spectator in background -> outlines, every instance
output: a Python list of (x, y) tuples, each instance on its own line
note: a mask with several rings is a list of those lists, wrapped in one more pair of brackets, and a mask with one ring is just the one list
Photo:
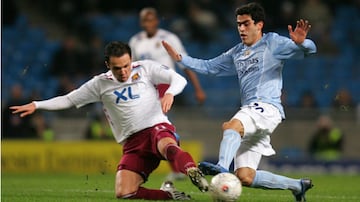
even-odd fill
[(190, 26), (190, 30), (192, 30), (192, 38), (197, 41), (200, 41), (206, 44), (217, 38), (218, 33), (216, 32), (219, 28), (219, 23), (217, 19), (217, 16), (211, 10), (203, 8), (204, 7), (200, 6), (198, 2), (190, 1), (189, 0), (188, 10), (187, 12), (189, 24)]
[(337, 91), (335, 98), (333, 102), (333, 107), (335, 110), (346, 111), (355, 110), (356, 105), (354, 101), (353, 100), (351, 93), (345, 88), (343, 88)]
[(85, 76), (90, 77), (92, 76), (90, 75), (95, 75), (101, 73), (105, 67), (104, 65), (103, 58), (103, 54), (102, 50), (104, 46), (103, 40), (98, 36), (96, 35), (92, 35), (94, 36), (91, 36), (89, 41), (87, 45), (86, 52), (85, 52), (87, 60), (83, 61), (86, 63), (85, 67), (87, 68), (89, 73)]
[(324, 116), (320, 116), (317, 122), (317, 128), (312, 137), (310, 141), (309, 148), (309, 152), (314, 159), (318, 160), (331, 161), (340, 159), (342, 153), (343, 147), (344, 137), (343, 133), (339, 128), (335, 127), (333, 122), (329, 116), (322, 115)]
[(287, 0), (283, 0), (285, 1), (282, 1), (278, 9), (280, 10), (274, 14), (278, 16), (273, 17), (278, 20), (273, 20), (273, 24), (275, 28), (280, 29), (285, 29), (283, 28), (288, 26), (286, 25), (292, 24), (295, 22), (296, 22), (298, 16), (297, 11), (298, 13), (297, 6), (293, 1)]
[(310, 90), (305, 90), (301, 95), (300, 99), (297, 104), (297, 106), (299, 109), (297, 115), (299, 119), (301, 117), (305, 119), (310, 119), (315, 120), (319, 117), (320, 111), (318, 107), (318, 104), (314, 95), (312, 91)]
[[(98, 68), (104, 67), (103, 59), (101, 65), (99, 62), (99, 56), (96, 54), (100, 54), (95, 50), (97, 47), (101, 49), (102, 41), (98, 38), (92, 38), (86, 46), (81, 43), (76, 36), (72, 34), (67, 34), (64, 38), (61, 46), (54, 54), (50, 67), (50, 71), (51, 75), (55, 77), (58, 83), (58, 87), (54, 90), (56, 94), (63, 95), (68, 93), (73, 90), (78, 86), (84, 83), (88, 79), (92, 77), (93, 72), (99, 73), (102, 71)], [(96, 104), (88, 105), (84, 107), (80, 110), (63, 110), (56, 115), (63, 117), (72, 117), (83, 116), (84, 113), (91, 113), (95, 110)], [(101, 66), (95, 67), (97, 64)]]
[(328, 55), (335, 55), (339, 53), (339, 50), (336, 44), (331, 39), (331, 29), (333, 21), (333, 15), (330, 7), (327, 2), (320, 0), (306, 0), (305, 3), (301, 4), (299, 11), (299, 18), (306, 18), (312, 22), (312, 33), (311, 37), (317, 42), (318, 50), (319, 54)]
[(2, 113), (2, 138), (6, 139), (7, 138), (16, 138), (14, 139), (23, 138), (38, 138), (35, 127), (32, 124), (31, 117), (20, 118), (19, 116), (12, 114), (10, 109), (9, 108), (10, 106), (23, 104), (29, 100), (24, 97), (24, 92), (22, 87), (20, 84), (16, 84), (11, 87), (10, 91), (11, 91), (10, 97), (5, 106)]
[(305, 18), (312, 22), (312, 35), (316, 40), (320, 39), (323, 35), (324, 34), (329, 31), (332, 23), (332, 15), (330, 7), (325, 3), (321, 0), (307, 0), (303, 3), (302, 3), (299, 9), (299, 18)]
[[(55, 139), (55, 135), (53, 130), (51, 129), (49, 121), (43, 112), (37, 112), (39, 113), (35, 113), (31, 120), (31, 123), (34, 128), (37, 135), (39, 137), (46, 141), (52, 141)], [(41, 99), (41, 95), (39, 93), (35, 88), (31, 93), (30, 98), (32, 100), (37, 100)]]
[(111, 128), (107, 122), (104, 115), (96, 114), (89, 124), (86, 133), (86, 139), (95, 140), (102, 140), (106, 139), (106, 140), (114, 138), (112, 133)]
[(50, 141), (54, 139), (54, 135), (53, 131), (49, 128), (48, 124), (44, 116), (41, 112), (35, 113), (33, 117), (26, 117), (23, 119), (18, 116), (11, 113), (9, 107), (15, 105), (19, 105), (31, 99), (39, 98), (35, 92), (31, 92), (33, 93), (30, 98), (24, 97), (25, 92), (24, 92), (23, 88), (20, 84), (16, 84), (11, 87), (10, 99), (6, 102), (2, 112), (2, 138), (7, 139), (40, 139)]
[(85, 75), (87, 75), (88, 71), (87, 67), (83, 64), (86, 64), (83, 59), (84, 59), (84, 54), (80, 49), (77, 42), (76, 38), (72, 35), (68, 35), (63, 39), (61, 48), (56, 52), (54, 54), (53, 59), (51, 65), (51, 74), (57, 78), (59, 82), (59, 87), (57, 90), (56, 94), (65, 94), (75, 89), (76, 86), (79, 85), (80, 81), (84, 79)]
[(312, 91), (308, 90), (307, 90), (303, 92), (301, 96), (300, 101), (298, 106), (302, 109), (316, 109), (318, 106), (317, 102)]
[[(186, 54), (185, 48), (183, 46), (180, 39), (174, 34), (166, 30), (159, 28), (159, 19), (157, 11), (153, 8), (148, 7), (141, 9), (139, 16), (140, 20), (140, 24), (143, 30), (132, 37), (129, 42), (129, 46), (131, 47), (134, 60), (152, 59), (176, 71), (176, 65), (172, 58), (167, 54), (165, 49), (162, 47), (161, 42), (162, 40), (166, 40), (172, 43), (181, 53)], [(184, 66), (177, 66), (182, 69), (192, 84), (194, 89), (196, 101), (201, 104), (205, 101), (206, 97), (205, 93), (202, 88), (196, 74), (192, 71), (183, 67)], [(160, 96), (166, 91), (167, 87), (162, 85), (158, 87)]]
[(45, 118), (41, 113), (36, 113), (32, 118), (32, 125), (34, 126), (37, 136), (46, 141), (50, 141), (54, 140), (55, 136), (54, 131), (50, 128), (48, 123)]

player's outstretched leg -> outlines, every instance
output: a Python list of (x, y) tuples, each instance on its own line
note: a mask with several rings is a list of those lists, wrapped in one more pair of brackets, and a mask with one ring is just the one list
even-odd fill
[(178, 172), (184, 173), (184, 174), (188, 175), (193, 184), (198, 187), (200, 191), (204, 192), (208, 191), (208, 187), (209, 187), (208, 183), (200, 169), (197, 167), (192, 157), (188, 152), (184, 152), (181, 148), (176, 145), (172, 144), (170, 144), (166, 146), (166, 157), (168, 160), (173, 170), (173, 171)]
[(213, 175), (213, 176), (220, 173), (228, 172), (230, 171), (226, 169), (219, 165), (216, 165), (212, 163), (208, 162), (200, 162), (198, 165), (199, 169), (206, 175)]
[(208, 191), (209, 185), (207, 181), (204, 177), (204, 175), (199, 168), (195, 167), (191, 167), (186, 170), (187, 174), (194, 185), (198, 187), (200, 191), (204, 192)]
[(313, 185), (311, 180), (309, 179), (295, 179), (280, 175), (275, 174), (267, 171), (261, 170), (256, 170), (256, 173), (254, 178), (250, 187), (268, 189), (274, 189), (291, 190), (296, 200), (300, 202), (305, 201), (305, 195), (306, 191), (310, 189)]
[(301, 186), (301, 191), (298, 193), (294, 193), (293, 191), (294, 198), (295, 196), (295, 201), (297, 202), (301, 202), (306, 201), (305, 195), (306, 191), (313, 187), (314, 185), (312, 184), (312, 180), (310, 179), (302, 179), (300, 180)]
[(160, 190), (168, 192), (171, 195), (172, 199), (177, 200), (191, 200), (191, 196), (186, 194), (183, 192), (177, 191), (174, 185), (171, 181), (166, 181), (164, 182), (163, 182), (160, 188)]

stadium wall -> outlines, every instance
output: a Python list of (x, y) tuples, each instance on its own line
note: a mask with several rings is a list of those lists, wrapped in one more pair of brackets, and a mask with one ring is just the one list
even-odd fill
[[(35, 141), (19, 141), (3, 140), (1, 144), (2, 145), (1, 170), (6, 173), (45, 173), (49, 172), (54, 173), (115, 173), (117, 165), (122, 155), (122, 146), (112, 141), (57, 141), (53, 142)], [(181, 146), (192, 154), (195, 161), (199, 161), (202, 157), (203, 148), (201, 143), (196, 141), (183, 141)], [(165, 173), (170, 171), (170, 168), (164, 160), (155, 172), (160, 173)]]

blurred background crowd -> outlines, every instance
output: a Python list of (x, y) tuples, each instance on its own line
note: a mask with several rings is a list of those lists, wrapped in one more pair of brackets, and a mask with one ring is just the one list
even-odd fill
[[(216, 56), (240, 42), (236, 26), (234, 11), (237, 6), (251, 1), (243, 0), (148, 0), (59, 0), (55, 1), (37, 0), (30, 1), (22, 0), (2, 0), (1, 78), (2, 125), (2, 138), (40, 138), (51, 140), (56, 138), (50, 126), (53, 122), (54, 116), (67, 117), (86, 117), (91, 121), (83, 137), (96, 138), (111, 138), (111, 133), (104, 123), (100, 106), (91, 105), (81, 110), (67, 110), (57, 113), (36, 112), (35, 116), (24, 119), (11, 115), (8, 106), (28, 103), (31, 100), (44, 99), (69, 92), (96, 74), (106, 71), (103, 60), (103, 46), (110, 41), (117, 40), (128, 42), (131, 36), (140, 31), (138, 13), (142, 7), (151, 6), (157, 9), (161, 18), (161, 27), (177, 34), (182, 41), (189, 55), (205, 59)], [(297, 19), (301, 18), (308, 19), (312, 25), (309, 38), (313, 39), (318, 47), (318, 53), (313, 57), (299, 61), (288, 61), (284, 68), (284, 86), (283, 103), (288, 111), (287, 115), (289, 119), (301, 119), (316, 120), (325, 114), (331, 118), (335, 115), (344, 114), (348, 120), (360, 119), (360, 60), (356, 57), (360, 56), (360, 0), (278, 0), (274, 1), (258, 0), (266, 9), (265, 32), (274, 31), (288, 37), (287, 24), (295, 25)], [(198, 75), (201, 83), (207, 95), (207, 100), (201, 107), (211, 116), (230, 115), (226, 113), (239, 105), (237, 79), (229, 77), (219, 79)], [(188, 86), (177, 102), (177, 106), (198, 107), (191, 94), (191, 86)], [(313, 148), (308, 150), (314, 152)]]

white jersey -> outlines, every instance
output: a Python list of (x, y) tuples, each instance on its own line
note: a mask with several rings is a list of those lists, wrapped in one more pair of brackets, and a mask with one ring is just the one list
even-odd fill
[[(162, 46), (161, 41), (164, 40), (173, 45), (176, 50), (183, 55), (187, 54), (179, 38), (174, 34), (170, 32), (163, 29), (158, 29), (156, 33), (153, 37), (149, 38), (145, 31), (141, 31), (132, 37), (129, 42), (129, 46), (131, 47), (132, 53), (132, 58), (135, 60), (140, 60), (149, 59), (154, 60), (175, 70), (175, 63), (172, 59), (167, 53), (164, 47)], [(183, 66), (178, 66), (183, 69)]]
[(98, 75), (67, 95), (71, 102), (78, 107), (95, 102), (102, 102), (106, 116), (113, 132), (115, 138), (118, 143), (122, 143), (131, 135), (141, 130), (162, 122), (170, 123), (167, 117), (162, 111), (160, 100), (158, 98), (158, 92), (155, 86), (160, 83), (166, 83), (171, 85), (166, 92), (176, 95), (182, 91), (186, 84), (186, 80), (174, 71), (156, 62), (148, 60), (132, 62), (132, 72), (127, 82), (120, 82), (116, 80), (111, 71)]

